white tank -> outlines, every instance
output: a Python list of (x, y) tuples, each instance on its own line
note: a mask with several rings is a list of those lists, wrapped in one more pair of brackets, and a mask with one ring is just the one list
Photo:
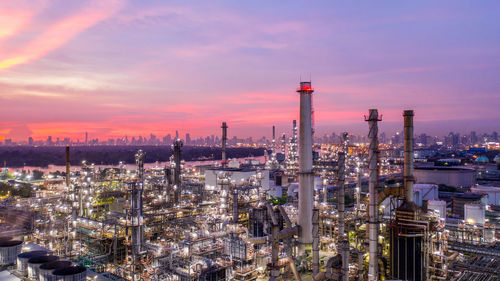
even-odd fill
[(446, 201), (440, 200), (428, 200), (427, 204), (428, 204), (427, 208), (434, 211), (439, 213), (441, 219), (446, 219)]
[(471, 224), (484, 224), (485, 220), (485, 206), (482, 204), (473, 203), (469, 203), (464, 205), (464, 219), (466, 223)]
[(42, 281), (56, 281), (56, 277), (52, 274), (54, 270), (55, 270), (71, 266), (71, 261), (52, 261), (54, 262), (49, 262), (42, 264), (39, 268), (39, 280)]
[(500, 206), (500, 187), (486, 186), (474, 186), (476, 187), (471, 187), (471, 192), (485, 194), (487, 194), (488, 205), (495, 205)]
[(54, 270), (52, 274), (54, 275), (56, 280), (59, 281), (85, 281), (86, 279), (86, 273), (87, 269), (85, 267), (81, 266), (69, 266), (71, 267), (67, 267), (59, 269)]
[(47, 251), (29, 251), (31, 252), (26, 252), (18, 254), (17, 257), (17, 270), (24, 276), (28, 275), (27, 274), (27, 268), (28, 260), (33, 257), (45, 255), (47, 255)]
[(9, 240), (5, 241), (0, 241), (0, 265), (2, 265), (15, 264), (17, 255), (20, 254), (22, 247), (22, 241), (12, 240)]
[(51, 256), (47, 255), (45, 256), (39, 256), (33, 257), (28, 260), (28, 277), (33, 280), (38, 280), (39, 278), (39, 267), (44, 264), (50, 262), (57, 261), (59, 258), (56, 256)]

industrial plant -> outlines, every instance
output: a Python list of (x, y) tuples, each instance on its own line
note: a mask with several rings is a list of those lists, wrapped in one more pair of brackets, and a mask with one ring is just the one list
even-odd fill
[(454, 160), (438, 159), (432, 163), (417, 153), (414, 134), (414, 110), (401, 109), (402, 144), (389, 146), (379, 143), (379, 124), (385, 120), (376, 108), (360, 114), (360, 122), (365, 121), (367, 142), (352, 142), (349, 133), (342, 133), (337, 143), (315, 143), (312, 98), (314, 91), (311, 82), (301, 82), (296, 94), (300, 119), (290, 121), (289, 133), (278, 136), (272, 123), (272, 143), (266, 147), (264, 159), (230, 159), (227, 151), (231, 120), (221, 123), (221, 160), (203, 163), (183, 161), (184, 144), (179, 138), (172, 141), (172, 155), (168, 164), (146, 167), (144, 150), (135, 152), (135, 166), (121, 165), (105, 168), (84, 161), (77, 167), (70, 165), (71, 147), (66, 147), (66, 172), (59, 176), (44, 176), (42, 187), (25, 199), (8, 195), (0, 197), (0, 280), (165, 280), (169, 281), (276, 280), (371, 280), (500, 280), (500, 187), (478, 185), (477, 168), (486, 174), (485, 165), (453, 165)]

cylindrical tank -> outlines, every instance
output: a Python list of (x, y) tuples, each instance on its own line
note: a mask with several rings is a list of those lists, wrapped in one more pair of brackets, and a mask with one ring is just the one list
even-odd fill
[(485, 220), (485, 207), (483, 204), (471, 203), (469, 204), (465, 204), (464, 207), (464, 219), (466, 223), (471, 224), (484, 224)]
[(440, 200), (430, 200), (427, 202), (428, 204), (427, 208), (431, 210), (435, 211), (439, 213), (441, 219), (446, 219), (446, 201)]
[(54, 270), (52, 274), (55, 276), (55, 280), (60, 281), (85, 281), (86, 279), (86, 271), (87, 271), (86, 267), (80, 266), (71, 266), (63, 268)]
[(1, 236), (0, 238), (0, 242), (3, 242), (12, 240), (14, 238), (11, 236)]
[(56, 256), (50, 255), (46, 255), (44, 256), (39, 256), (33, 257), (28, 260), (28, 277), (31, 279), (37, 280), (39, 277), (39, 273), (38, 271), (40, 266), (45, 263), (50, 262), (57, 261), (59, 258)]
[(28, 275), (27, 274), (27, 264), (29, 259), (33, 257), (47, 255), (47, 251), (31, 251), (29, 252), (25, 252), (17, 255), (17, 270), (24, 276)]
[(14, 240), (9, 240), (5, 241), (0, 241), (0, 265), (5, 265), (12, 264), (16, 263), (16, 258), (18, 254), (20, 254), (22, 247), (22, 241)]
[(42, 281), (55, 281), (56, 277), (52, 274), (54, 270), (65, 268), (71, 266), (72, 262), (70, 261), (51, 261), (53, 262), (49, 262), (42, 264), (39, 268), (39, 280)]

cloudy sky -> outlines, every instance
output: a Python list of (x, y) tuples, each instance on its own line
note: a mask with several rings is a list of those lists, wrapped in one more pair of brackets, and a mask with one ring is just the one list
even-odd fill
[(402, 127), (402, 109), (415, 109), (416, 132), (444, 135), (451, 131), (500, 132), (500, 1), (169, 1), (110, 0), (76, 1), (0, 1), (0, 138), (26, 139), (30, 135), (37, 139), (50, 135), (83, 139), (86, 130), (92, 138), (102, 138), (156, 134), (162, 136), (177, 130), (182, 134), (189, 132), (194, 136), (219, 133), (220, 122), (227, 121), (230, 134), (244, 137), (270, 135), (273, 123), (282, 132), (290, 132), (292, 119), (298, 118), (298, 95), (295, 91), (300, 80), (313, 80), (316, 134), (345, 130), (358, 134), (368, 133), (363, 117), (369, 108), (378, 108), (383, 117), (382, 130), (390, 133)]

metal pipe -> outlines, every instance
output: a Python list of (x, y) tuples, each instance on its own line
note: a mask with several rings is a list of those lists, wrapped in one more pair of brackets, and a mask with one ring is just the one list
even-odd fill
[(226, 148), (227, 136), (227, 129), (228, 127), (225, 121), (224, 123), (223, 121), (222, 126), (222, 163), (222, 167), (225, 168), (227, 164)]
[(279, 225), (275, 224), (274, 223), (271, 227), (271, 242), (272, 246), (271, 253), (271, 277), (275, 278), (279, 277)]
[(343, 281), (349, 281), (349, 244), (348, 240), (345, 239), (341, 241), (342, 260), (341, 277)]
[(299, 238), (299, 250), (300, 254), (304, 254), (306, 246), (312, 244), (312, 221), (313, 199), (313, 182), (312, 159), (312, 109), (311, 98), (313, 91), (311, 87), (311, 82), (301, 82), (300, 87), (297, 91), (300, 95), (300, 116), (299, 139), (299, 187), (298, 210), (299, 208), (298, 223), (301, 228)]
[(280, 212), (285, 222), (285, 224), (287, 228), (291, 228), (292, 227), (292, 223), (288, 216), (288, 215), (285, 210), (283, 206), (279, 205), (278, 208), (278, 209)]
[(378, 280), (378, 266), (377, 262), (378, 256), (378, 219), (377, 196), (378, 179), (379, 175), (378, 164), (378, 156), (379, 152), (378, 147), (378, 121), (382, 121), (379, 118), (377, 109), (370, 109), (368, 118), (365, 117), (365, 121), (367, 121), (369, 125), (369, 134), (368, 136), (370, 140), (369, 151), (369, 206), (368, 210), (369, 218), (369, 262), (368, 279), (369, 281)]
[(413, 169), (414, 155), (413, 132), (413, 118), (414, 114), (413, 110), (405, 110), (403, 114), (404, 120), (404, 184), (406, 201), (410, 204), (414, 202), (414, 190), (413, 186), (414, 184)]
[(267, 203), (265, 204), (269, 215), (271, 219), (273, 225), (277, 225), (278, 223), (278, 221), (275, 215), (274, 210), (270, 203)]
[(292, 271), (292, 272), (294, 276), (297, 281), (302, 281), (302, 280), (300, 276), (296, 267), (295, 263), (292, 258), (288, 257), (287, 257), (283, 259), (283, 260), (288, 262)]

